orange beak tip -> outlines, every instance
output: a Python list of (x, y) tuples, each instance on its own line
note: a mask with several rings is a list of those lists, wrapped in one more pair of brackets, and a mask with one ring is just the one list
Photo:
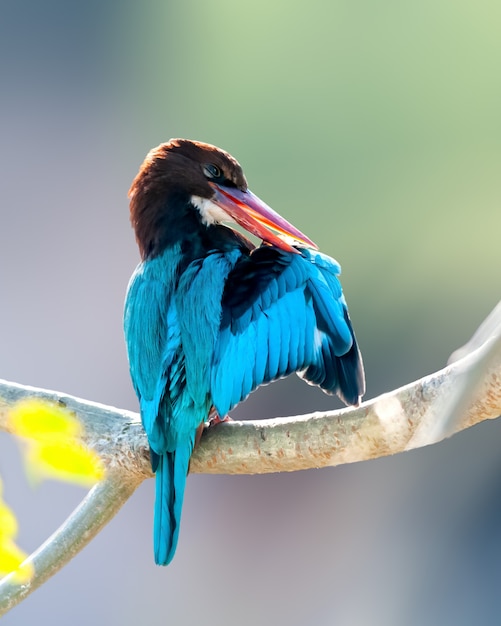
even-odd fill
[(256, 196), (248, 190), (243, 191), (239, 189), (219, 185), (214, 183), (210, 183), (215, 193), (212, 201), (225, 211), (228, 215), (248, 231), (267, 243), (289, 252), (301, 254), (293, 245), (303, 246), (318, 249), (315, 243)]

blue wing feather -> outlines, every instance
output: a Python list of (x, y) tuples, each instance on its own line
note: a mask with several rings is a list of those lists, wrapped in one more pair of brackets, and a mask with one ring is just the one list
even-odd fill
[[(269, 246), (262, 246), (249, 257), (242, 257), (229, 275), (223, 297), (221, 325), (214, 352), (211, 375), (211, 393), (214, 404), (220, 415), (224, 415), (255, 388), (297, 370), (307, 382), (319, 385), (328, 393), (336, 393), (346, 402), (356, 404), (364, 391), (363, 366), (338, 277), (340, 268), (336, 261), (320, 253), (302, 249), (301, 255), (285, 252)], [(234, 384), (223, 384), (228, 378)]]
[[(225, 255), (221, 253), (209, 255), (206, 259), (193, 262), (178, 273), (179, 262), (183, 259), (180, 249), (174, 247), (140, 265), (132, 277), (127, 293), (124, 316), (124, 327), (132, 380), (139, 399), (142, 421), (150, 444), (152, 467), (156, 474), (156, 497), (154, 527), (155, 561), (160, 564), (167, 564), (172, 558), (176, 548), (186, 479), (197, 428), (207, 417), (212, 403), (210, 395), (210, 366), (220, 322), (222, 293), (227, 275), (242, 252), (237, 250)], [(241, 384), (236, 393), (244, 393)], [(234, 349), (243, 350), (239, 344)]]
[(303, 362), (302, 356), (300, 353), (300, 347), (304, 340), (305, 316), (305, 312), (306, 308), (301, 301), (301, 293), (297, 290), (290, 294), (290, 305), (287, 310), (294, 314), (295, 319), (291, 325), (291, 331), (289, 337), (289, 369), (292, 371), (296, 371)]
[[(257, 315), (253, 325), (255, 329), (255, 346), (254, 350), (255, 356), (255, 363), (253, 371), (254, 377), (254, 381), (261, 380), (265, 381), (266, 375), (266, 371), (268, 356), (267, 351), (262, 347), (266, 345), (268, 328), (268, 319), (261, 307), (258, 304), (255, 308), (260, 310), (260, 314)], [(229, 335), (226, 339), (227, 343), (230, 340)]]
[(279, 347), (279, 359), (277, 373), (288, 373), (290, 358), (290, 354), (291, 324), (292, 305), (287, 307), (277, 307), (277, 320), (281, 329)]

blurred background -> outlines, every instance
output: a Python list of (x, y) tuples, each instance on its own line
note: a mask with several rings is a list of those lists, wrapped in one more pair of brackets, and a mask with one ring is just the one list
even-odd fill
[[(501, 166), (501, 5), (493, 0), (342, 2), (196, 1), (173, 2), (6, 0), (0, 6), (0, 377), (134, 410), (138, 407), (129, 379), (121, 325), (124, 292), (139, 257), (128, 219), (127, 189), (148, 149), (174, 136), (213, 142), (231, 152), (243, 164), (251, 189), (342, 263), (344, 288), (367, 369), (368, 399), (443, 367), (450, 353), (467, 340), (500, 298)], [(147, 481), (99, 536), (63, 570), (4, 618), (4, 626), (18, 626), (43, 621), (55, 625), (151, 623), (225, 625), (263, 624), (369, 626), (494, 624), (501, 609), (501, 422), (484, 423), (441, 444), (394, 457), (330, 469), (265, 476), (190, 476), (178, 551), (171, 567), (155, 567), (152, 552), (153, 481)], [(0, 474), (5, 481), (4, 498), (20, 518), (19, 544), (29, 552), (38, 547), (84, 497), (84, 490), (48, 481), (34, 489), (27, 483), (16, 444), (0, 432)], [(259, 391), (233, 413), (236, 418), (270, 417), (338, 407), (338, 403), (293, 377)]]

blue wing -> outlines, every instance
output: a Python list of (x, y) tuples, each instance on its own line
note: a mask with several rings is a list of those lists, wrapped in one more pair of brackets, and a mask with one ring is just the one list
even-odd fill
[(181, 328), (175, 303), (175, 257), (165, 258), (160, 257), (138, 266), (131, 279), (127, 293), (124, 315), (124, 328), (131, 376), (140, 404), (141, 418), (150, 444), (152, 468), (156, 473), (156, 492), (154, 522), (154, 545), (155, 561), (159, 564), (168, 564), (173, 557), (177, 545), (186, 478), (197, 426), (205, 417), (195, 409), (191, 396), (186, 391), (186, 378), (184, 354), (182, 349)]
[(209, 368), (220, 318), (221, 296), (226, 277), (233, 264), (222, 254), (214, 254), (206, 259), (193, 262), (178, 275), (177, 269), (182, 255), (175, 249), (139, 265), (130, 282), (125, 303), (124, 326), (131, 376), (140, 404), (142, 421), (152, 450), (158, 455), (173, 451), (190, 436), (207, 415), (211, 405), (209, 394)]
[(222, 294), (226, 278), (240, 253), (212, 254), (204, 260), (195, 261), (186, 267), (178, 280), (177, 269), (182, 256), (179, 250), (170, 249), (163, 254), (140, 265), (132, 277), (127, 293), (124, 316), (124, 328), (132, 380), (140, 403), (141, 417), (151, 449), (152, 468), (156, 473), (156, 492), (154, 522), (154, 549), (156, 563), (166, 565), (173, 558), (177, 545), (186, 478), (198, 426), (207, 418), (211, 405), (209, 368), (219, 325)]
[(213, 402), (219, 414), (223, 416), (257, 387), (297, 371), (307, 382), (319, 386), (328, 393), (335, 393), (348, 404), (357, 404), (364, 392), (364, 376), (361, 358), (338, 277), (340, 268), (336, 261), (320, 253), (301, 249), (301, 255), (285, 252), (269, 246), (261, 246), (250, 257), (241, 257), (228, 277), (223, 298), (220, 330), (214, 353), (211, 375), (211, 391)]
[(160, 454), (167, 449), (166, 428), (171, 416), (171, 405), (165, 398), (168, 385), (168, 369), (179, 346), (179, 335), (178, 326), (171, 318), (175, 316), (168, 290), (164, 282), (157, 278), (151, 267), (145, 264), (140, 264), (134, 273), (128, 287), (124, 313), (124, 329), (131, 376), (135, 390), (139, 400), (142, 420), (150, 445), (156, 454)]
[(156, 492), (154, 522), (154, 545), (155, 561), (159, 564), (167, 564), (173, 557), (177, 544), (184, 491), (189, 460), (194, 442), (194, 433), (179, 444), (176, 435), (177, 426), (173, 416), (173, 400), (183, 387), (184, 368), (181, 350), (180, 330), (172, 295), (174, 282), (165, 279), (166, 270), (159, 261), (139, 264), (132, 277), (128, 288), (124, 313), (124, 329), (132, 381), (140, 404), (141, 418), (150, 444), (152, 469), (156, 472)]

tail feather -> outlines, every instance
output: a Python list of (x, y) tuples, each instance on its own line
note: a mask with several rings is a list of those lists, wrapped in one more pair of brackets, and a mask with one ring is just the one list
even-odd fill
[(345, 309), (344, 314), (345, 320), (349, 328), (352, 335), (353, 343), (350, 350), (344, 355), (337, 359), (337, 365), (339, 385), (339, 390), (338, 395), (347, 405), (357, 405), (365, 393), (365, 377), (362, 357), (358, 345), (351, 323), (347, 309)]
[(174, 556), (178, 540), (182, 507), (184, 498), (184, 493), (190, 458), (193, 447), (193, 441), (179, 447), (172, 453), (168, 452), (158, 456), (158, 462), (156, 470), (156, 489), (154, 519), (154, 550), (155, 562), (159, 565), (168, 565)]
[(348, 405), (358, 405), (365, 392), (365, 379), (361, 355), (355, 337), (352, 347), (348, 353), (336, 359), (337, 375), (339, 383), (337, 393), (341, 400)]

